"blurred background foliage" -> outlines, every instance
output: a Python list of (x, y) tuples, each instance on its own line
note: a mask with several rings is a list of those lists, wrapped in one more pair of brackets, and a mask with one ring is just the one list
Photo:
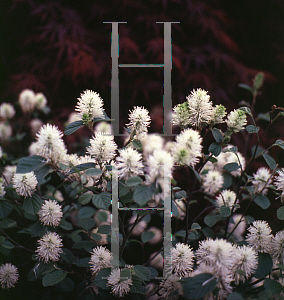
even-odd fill
[[(214, 104), (224, 104), (229, 112), (241, 100), (251, 101), (250, 93), (238, 87), (239, 83), (251, 84), (256, 73), (262, 71), (265, 75), (265, 84), (256, 106), (257, 112), (265, 112), (274, 104), (281, 106), (284, 89), (283, 81), (284, 47), (284, 24), (283, 20), (284, 4), (280, 0), (246, 1), (182, 0), (106, 1), (102, 0), (64, 1), (7, 0), (1, 1), (0, 16), (1, 45), (0, 50), (0, 79), (1, 101), (15, 103), (18, 99), (18, 94), (24, 89), (29, 88), (45, 94), (56, 121), (64, 122), (74, 107), (81, 92), (88, 88), (100, 93), (105, 102), (106, 113), (110, 116), (111, 80), (111, 25), (102, 23), (106, 21), (127, 21), (127, 24), (119, 24), (119, 63), (163, 63), (163, 24), (156, 24), (156, 21), (179, 21), (179, 24), (172, 24), (172, 104), (182, 103), (193, 88), (202, 88), (209, 91)], [(163, 92), (163, 68), (122, 68), (120, 72), (120, 92), (121, 128), (127, 121), (128, 110), (135, 105), (144, 105), (152, 114), (152, 132), (162, 132), (163, 118), (162, 96)]]

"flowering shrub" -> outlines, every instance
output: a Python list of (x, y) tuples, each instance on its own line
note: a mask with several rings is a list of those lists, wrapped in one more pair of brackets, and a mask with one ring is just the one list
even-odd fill
[[(37, 299), (59, 296), (78, 299), (203, 299), (283, 299), (284, 231), (273, 232), (267, 220), (256, 219), (246, 213), (253, 204), (261, 210), (267, 210), (273, 197), (279, 202), (276, 216), (280, 221), (284, 220), (284, 206), (280, 206), (284, 197), (284, 171), (268, 153), (272, 147), (277, 146), (284, 149), (284, 142), (278, 139), (267, 150), (261, 147), (262, 140), (268, 129), (283, 113), (281, 108), (274, 107), (266, 119), (267, 127), (261, 135), (257, 123), (263, 115), (255, 119), (249, 107), (241, 107), (228, 113), (223, 105), (214, 106), (207, 92), (200, 88), (191, 92), (185, 102), (173, 108), (173, 125), (178, 125), (182, 129), (173, 141), (165, 141), (162, 136), (147, 133), (151, 121), (147, 109), (135, 106), (128, 116), (130, 121), (125, 128), (128, 134), (123, 147), (118, 149), (108, 118), (103, 108), (103, 101), (98, 93), (88, 90), (81, 94), (76, 107), (77, 114), (65, 130), (65, 135), (70, 135), (84, 125), (93, 133), (84, 155), (68, 153), (63, 134), (58, 127), (40, 120), (38, 111), (48, 112), (45, 95), (26, 90), (20, 94), (19, 103), (22, 111), (30, 120), (32, 136), (36, 137), (29, 147), (30, 156), (16, 158), (5, 152), (15, 140), (12, 135), (15, 110), (11, 104), (3, 103), (0, 107), (0, 115), (3, 120), (0, 137), (1, 141), (0, 238), (0, 281), (2, 289), (0, 295), (10, 299), (17, 297), (24, 291)], [(170, 253), (163, 250), (167, 240), (163, 235), (163, 228), (155, 221), (164, 219), (163, 210), (167, 198), (171, 200), (172, 221)], [(246, 130), (245, 139), (255, 134), (257, 141), (250, 158), (246, 159), (246, 153), (231, 144), (232, 136)], [(253, 93), (254, 101), (264, 79), (260, 72), (255, 78), (253, 87), (245, 87)], [(179, 187), (178, 174), (186, 174), (188, 183), (185, 190)], [(202, 200), (205, 205), (200, 212), (195, 211), (196, 204)], [(262, 165), (255, 172), (254, 163), (262, 160)], [(117, 218), (120, 228), (113, 227)], [(117, 208), (115, 200), (117, 196), (119, 200)]]

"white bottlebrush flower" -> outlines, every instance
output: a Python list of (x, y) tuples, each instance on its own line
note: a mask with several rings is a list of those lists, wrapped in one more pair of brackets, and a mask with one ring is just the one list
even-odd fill
[(226, 122), (228, 127), (228, 130), (233, 133), (239, 132), (241, 130), (246, 128), (244, 127), (247, 123), (247, 120), (245, 112), (240, 109), (236, 109), (233, 111), (231, 111), (227, 118)]
[(214, 240), (210, 238), (211, 239), (204, 240), (199, 243), (199, 247), (195, 254), (196, 254), (197, 264), (205, 264), (212, 267), (216, 276), (216, 277), (225, 278), (231, 273), (235, 262), (235, 247), (230, 243), (222, 239), (218, 239)]
[(178, 127), (184, 128), (188, 125), (190, 124), (189, 104), (187, 101), (185, 102), (177, 105), (173, 108), (172, 119), (172, 124), (175, 125), (180, 126)]
[(143, 175), (143, 169), (142, 156), (138, 151), (130, 147), (120, 150), (120, 155), (116, 158), (116, 162), (117, 160), (116, 166), (118, 170), (118, 174), (119, 178), (125, 178), (126, 180), (130, 177), (139, 175)]
[(283, 265), (284, 263), (284, 230), (283, 230), (276, 233), (275, 237), (273, 237), (271, 245), (271, 249), (270, 253), (276, 261), (278, 263)]
[(274, 184), (277, 190), (283, 191), (282, 192), (283, 194), (284, 190), (284, 168), (280, 168), (282, 169), (277, 170), (278, 175), (274, 177)]
[(35, 119), (31, 120), (30, 124), (32, 135), (35, 136), (36, 134), (40, 129), (43, 125), (44, 123), (39, 119)]
[(267, 188), (271, 183), (272, 182), (270, 170), (268, 168), (262, 167), (260, 168), (259, 168), (255, 174), (253, 174), (254, 179), (252, 182), (253, 185), (255, 189), (254, 193), (256, 194), (261, 192), (264, 195), (266, 195), (268, 190)]
[(18, 195), (25, 196), (23, 197), (31, 196), (36, 189), (38, 182), (36, 177), (33, 171), (32, 172), (24, 173), (23, 174), (19, 173), (15, 173), (12, 178), (13, 188), (15, 188)]
[(184, 277), (190, 273), (193, 269), (193, 261), (194, 255), (192, 250), (189, 246), (182, 243), (177, 243), (173, 249), (172, 247), (171, 254), (172, 270), (174, 274), (180, 277)]
[(13, 105), (9, 103), (8, 103), (5, 102), (0, 105), (0, 117), (5, 120), (10, 119), (12, 119), (15, 115), (15, 110)]
[(150, 124), (151, 120), (150, 116), (149, 115), (149, 111), (143, 107), (139, 107), (137, 105), (131, 112), (130, 110), (129, 119), (130, 123), (125, 125), (133, 132), (133, 137), (138, 139), (142, 137), (148, 132), (148, 128)]
[(271, 247), (271, 244), (273, 236), (271, 233), (272, 230), (266, 221), (257, 220), (253, 222), (253, 223), (248, 229), (249, 232), (247, 236), (246, 235), (246, 240), (251, 247), (255, 250), (259, 252), (264, 252), (268, 253)]
[(131, 278), (125, 279), (127, 278), (121, 278), (121, 271), (119, 268), (115, 268), (108, 277), (107, 280), (108, 280), (108, 284), (107, 285), (111, 287), (111, 290), (114, 295), (120, 297), (120, 298), (125, 296), (130, 290), (130, 285), (133, 285), (132, 280)]
[(3, 173), (5, 179), (4, 183), (10, 184), (12, 178), (15, 172), (16, 172), (17, 166), (16, 166), (9, 165), (5, 166)]
[(46, 106), (47, 102), (47, 100), (44, 94), (42, 93), (38, 93), (36, 94), (35, 95), (35, 108), (39, 110)]
[(111, 268), (112, 266), (111, 260), (113, 259), (113, 256), (111, 252), (105, 247), (100, 246), (95, 248), (94, 248), (92, 253), (91, 256), (89, 264), (91, 265), (91, 270), (93, 275), (94, 274), (98, 273), (101, 269), (106, 268)]
[[(235, 203), (236, 197), (236, 193), (233, 191), (229, 190), (225, 189), (227, 190), (223, 190), (217, 197), (216, 200), (216, 204), (219, 209), (223, 204), (231, 209), (232, 209), (234, 203)], [(236, 201), (237, 204), (239, 202), (237, 201)]]
[(24, 113), (29, 113), (33, 111), (34, 111), (36, 103), (35, 97), (35, 93), (31, 90), (30, 89), (26, 89), (22, 91), (19, 96), (19, 103), (21, 108)]
[(91, 147), (90, 145), (87, 149), (88, 154), (89, 154), (94, 158), (96, 159), (98, 163), (109, 163), (110, 160), (114, 158), (117, 149), (117, 145), (114, 141), (114, 136), (100, 132), (96, 132), (95, 135), (90, 141)]
[(63, 134), (57, 127), (57, 126), (49, 124), (47, 124), (42, 126), (40, 130), (36, 135), (36, 143), (38, 150), (38, 155), (43, 157), (52, 162), (56, 163), (60, 160), (59, 159), (65, 156), (67, 152), (66, 147), (62, 138)]
[(143, 155), (146, 157), (151, 154), (156, 150), (160, 150), (163, 148), (164, 140), (160, 135), (156, 134), (146, 134), (145, 136), (141, 138), (141, 140), (143, 148)]
[(224, 179), (222, 175), (219, 171), (209, 170), (208, 173), (202, 176), (202, 185), (205, 192), (206, 193), (210, 195), (213, 195), (221, 189), (223, 185), (224, 181)]
[(80, 116), (80, 119), (89, 122), (93, 120), (93, 118), (104, 118), (103, 100), (98, 93), (94, 92), (90, 90), (87, 90), (82, 93), (81, 94), (76, 106), (74, 110), (78, 112), (78, 116)]
[(247, 279), (254, 273), (257, 268), (258, 262), (258, 256), (256, 251), (252, 248), (244, 245), (240, 247), (237, 247), (236, 252), (235, 251), (236, 258), (234, 266), (234, 270), (241, 270), (245, 272), (245, 276), (240, 275), (239, 273), (235, 273), (234, 276), (235, 282), (238, 286), (239, 281), (245, 281), (245, 277), (248, 278)]
[(199, 158), (197, 158), (202, 156), (202, 144), (201, 146), (202, 139), (199, 133), (196, 131), (190, 128), (188, 128), (180, 133), (176, 138), (176, 142), (173, 148), (172, 149), (172, 153), (174, 160), (177, 164), (185, 165), (194, 167), (193, 166), (199, 162)]
[[(162, 280), (160, 284), (160, 288), (159, 293), (161, 299), (170, 300), (175, 300), (179, 299), (179, 297), (183, 295), (183, 289), (180, 282), (179, 283), (180, 278), (176, 276), (172, 275), (171, 275), (165, 279)], [(173, 293), (177, 290), (178, 294)]]
[(6, 289), (8, 289), (15, 286), (15, 284), (18, 280), (19, 276), (18, 272), (18, 268), (10, 263), (5, 263), (7, 264), (2, 264), (0, 267), (0, 281), (2, 289), (8, 288)]
[(95, 127), (95, 132), (101, 132), (106, 134), (113, 135), (112, 125), (108, 122), (107, 122), (101, 121), (103, 122), (99, 122)]
[(189, 121), (190, 125), (195, 126), (199, 128), (210, 123), (211, 119), (213, 115), (213, 110), (212, 103), (210, 100), (210, 96), (207, 94), (208, 92), (200, 88), (192, 91), (191, 94), (186, 97), (187, 101), (188, 101), (189, 117)]
[(155, 181), (156, 180), (161, 186), (164, 190), (164, 186), (168, 181), (170, 185), (171, 176), (171, 172), (174, 162), (172, 157), (171, 154), (164, 150), (155, 150), (153, 154), (148, 157), (147, 162), (147, 167), (148, 173), (147, 178), (147, 182), (151, 183)]
[(43, 225), (47, 225), (55, 227), (59, 225), (62, 217), (63, 215), (61, 207), (55, 200), (45, 200), (45, 202), (38, 213), (39, 217), (40, 220)]
[(226, 112), (226, 108), (222, 105), (216, 105), (213, 109), (212, 123), (213, 125), (221, 123), (225, 122), (224, 121), (223, 119), (227, 113)]
[(41, 260), (42, 260), (46, 263), (50, 262), (48, 261), (54, 261), (52, 262), (58, 261), (60, 257), (60, 253), (64, 252), (61, 249), (63, 245), (62, 240), (59, 235), (55, 232), (47, 232), (39, 241), (38, 239), (39, 246), (38, 246), (36, 251), (34, 252), (37, 252), (37, 257)]
[(0, 140), (4, 142), (5, 141), (7, 141), (12, 134), (12, 129), (11, 125), (8, 125), (3, 122), (0, 122)]

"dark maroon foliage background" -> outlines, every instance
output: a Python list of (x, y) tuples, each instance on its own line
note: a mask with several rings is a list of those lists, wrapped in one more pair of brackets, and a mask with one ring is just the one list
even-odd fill
[[(96, 0), (72, 1), (28, 0), (16, 1), (1, 1), (0, 18), (1, 43), (0, 50), (0, 76), (1, 101), (17, 102), (18, 95), (23, 89), (30, 88), (37, 92), (45, 93), (54, 116), (62, 121), (72, 111), (81, 92), (88, 88), (100, 93), (105, 102), (106, 111), (110, 115), (111, 63), (111, 25), (102, 23), (106, 21), (128, 21), (119, 26), (120, 50), (119, 63), (163, 63), (163, 25), (154, 23), (158, 21), (179, 21), (181, 24), (172, 24), (172, 93), (173, 105), (183, 102), (192, 89), (200, 87), (208, 90), (214, 103), (223, 103), (229, 111), (241, 100), (251, 101), (249, 92), (239, 88), (237, 83), (251, 84), (253, 76), (259, 71), (264, 71), (266, 79), (262, 94), (256, 107), (257, 111), (267, 111), (274, 103), (281, 105), (284, 78), (283, 65), (284, 60), (283, 25), (282, 17), (284, 9), (281, 1), (213, 1), (155, 0), (133, 1), (129, 0), (113, 1)], [(153, 119), (152, 130), (162, 132), (163, 116), (162, 98), (163, 92), (163, 68), (125, 68), (120, 70), (120, 97), (121, 125), (127, 121), (128, 110), (134, 105), (143, 105), (151, 111)]]

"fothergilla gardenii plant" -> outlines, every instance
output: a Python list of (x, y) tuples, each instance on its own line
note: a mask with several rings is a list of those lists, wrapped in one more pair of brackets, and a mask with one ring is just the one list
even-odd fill
[[(274, 106), (267, 114), (254, 115), (253, 109), (263, 82), (263, 73), (258, 73), (252, 87), (243, 85), (252, 95), (252, 106), (240, 107), (228, 112), (223, 105), (214, 105), (208, 92), (199, 88), (194, 90), (186, 97), (186, 101), (173, 107), (172, 124), (179, 127), (179, 132), (173, 140), (148, 132), (151, 121), (148, 110), (143, 107), (134, 107), (129, 114), (129, 123), (125, 125), (126, 138), (122, 147), (118, 147), (118, 143), (112, 133), (111, 121), (107, 116), (103, 107), (103, 100), (98, 93), (88, 90), (82, 93), (63, 133), (56, 125), (43, 121), (50, 112), (44, 94), (26, 90), (20, 93), (18, 107), (4, 102), (0, 107), (1, 174), (0, 183), (0, 299), (19, 299), (24, 292), (31, 299), (133, 299), (283, 299), (284, 243), (284, 230), (280, 230), (284, 217), (284, 162), (277, 159), (277, 152), (284, 150), (284, 141), (275, 138), (269, 146), (264, 140), (276, 121), (284, 115), (283, 108)], [(78, 153), (68, 153), (64, 136), (73, 134), (85, 125), (92, 135)], [(164, 251), (163, 208), (167, 197), (171, 203), (171, 244), (169, 253)], [(21, 111), (26, 123), (21, 128), (15, 117)], [(118, 238), (117, 253), (112, 252), (113, 237)], [(116, 195), (119, 209), (115, 216), (113, 208)], [(111, 226), (117, 217), (119, 228)]]

